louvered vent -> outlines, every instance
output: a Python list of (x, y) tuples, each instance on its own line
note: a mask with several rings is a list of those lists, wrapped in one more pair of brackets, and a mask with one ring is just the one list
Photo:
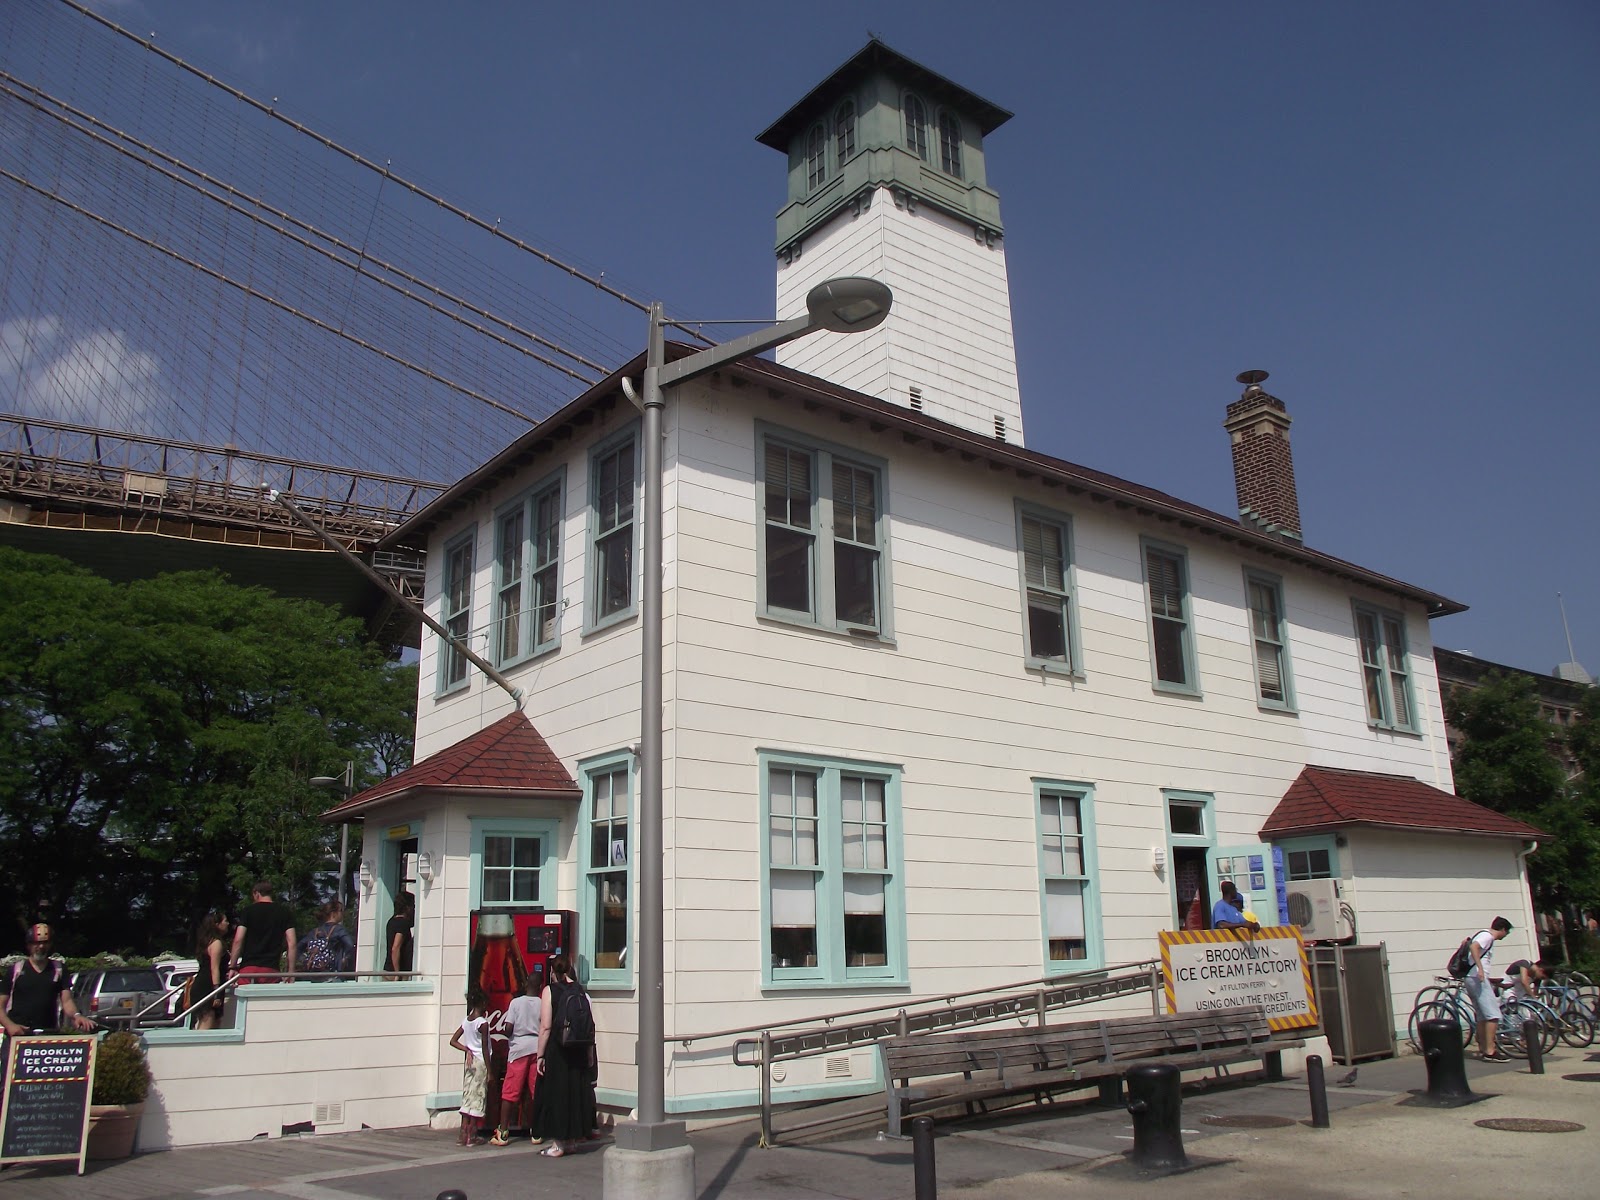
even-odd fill
[(825, 1079), (849, 1078), (853, 1076), (850, 1055), (828, 1057), (825, 1061)]
[(345, 1107), (344, 1102), (332, 1102), (315, 1104), (314, 1123), (319, 1126), (324, 1125), (339, 1125), (344, 1123), (345, 1119), (344, 1111)]

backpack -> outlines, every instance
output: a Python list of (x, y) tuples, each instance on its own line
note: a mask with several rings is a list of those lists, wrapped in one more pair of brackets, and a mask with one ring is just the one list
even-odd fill
[(555, 1001), (555, 1012), (553, 1016), (553, 1026), (560, 1044), (564, 1046), (591, 1046), (595, 1040), (595, 1027), (589, 998), (579, 985), (572, 984), (564, 987)]
[(1463, 941), (1447, 962), (1446, 970), (1450, 977), (1456, 979), (1464, 979), (1471, 972), (1473, 965), (1471, 953), (1471, 945), (1477, 935), (1473, 935)]
[(330, 925), (326, 924), (316, 927), (307, 937), (300, 950), (299, 959), (299, 968), (304, 971), (317, 972), (331, 972), (337, 968), (337, 955), (332, 943)]

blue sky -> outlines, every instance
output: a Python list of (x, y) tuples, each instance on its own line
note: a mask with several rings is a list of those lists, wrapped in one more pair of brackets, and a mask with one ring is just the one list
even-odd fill
[[(1600, 675), (1600, 404), (1600, 221), (1600, 8), (1590, 3), (1175, 3), (979, 5), (944, 3), (456, 3), (350, 0), (101, 0), (100, 11), (284, 111), (528, 238), (683, 316), (772, 316), (774, 215), (784, 198), (784, 161), (753, 137), (875, 33), (894, 48), (1017, 114), (986, 141), (989, 181), (1000, 192), (1029, 446), (1232, 514), (1235, 506), (1223, 414), (1241, 369), (1264, 368), (1291, 415), (1307, 544), (1459, 599), (1472, 611), (1434, 623), (1435, 642), (1539, 671), (1567, 658), (1555, 593), (1564, 592), (1577, 658)], [(643, 317), (620, 312), (616, 337), (642, 348)]]

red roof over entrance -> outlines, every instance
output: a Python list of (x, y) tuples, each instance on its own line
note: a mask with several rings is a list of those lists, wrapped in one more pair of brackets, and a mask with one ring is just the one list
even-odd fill
[(362, 814), (376, 804), (421, 792), (482, 793), (579, 799), (582, 791), (523, 712), (513, 712), (474, 734), (338, 804), (323, 814), (323, 821), (343, 821)]
[(1521, 839), (1538, 839), (1543, 831), (1410, 777), (1307, 766), (1291, 785), (1260, 831), (1263, 838), (1275, 838), (1354, 825), (1363, 825)]

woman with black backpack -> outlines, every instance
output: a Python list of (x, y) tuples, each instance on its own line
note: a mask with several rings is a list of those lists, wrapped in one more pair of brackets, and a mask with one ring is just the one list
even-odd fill
[(595, 1111), (591, 1081), (595, 1063), (594, 1025), (588, 996), (573, 974), (569, 960), (562, 954), (548, 960), (548, 982), (542, 993), (537, 1067), (539, 1078), (533, 1136), (550, 1142), (541, 1153), (551, 1158), (563, 1157), (573, 1145), (588, 1137), (594, 1128)]

